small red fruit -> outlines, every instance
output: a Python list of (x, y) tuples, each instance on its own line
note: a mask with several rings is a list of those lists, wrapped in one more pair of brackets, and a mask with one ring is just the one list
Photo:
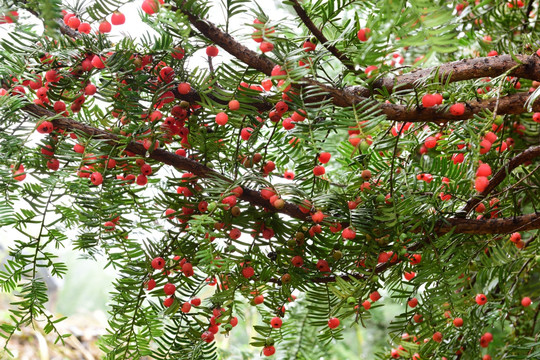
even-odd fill
[(215, 120), (218, 125), (223, 126), (228, 122), (228, 115), (225, 113), (223, 112), (221, 112), (217, 114)]
[(169, 297), (164, 300), (163, 304), (165, 307), (169, 307), (173, 304), (174, 300), (174, 298), (173, 297)]
[(210, 57), (214, 57), (218, 55), (219, 51), (219, 49), (217, 47), (213, 46), (208, 46), (206, 49), (206, 54)]
[(319, 155), (318, 160), (323, 164), (324, 164), (328, 163), (331, 157), (331, 154), (327, 152), (321, 152)]
[(248, 267), (244, 267), (242, 270), (242, 275), (247, 279), (248, 279), (254, 275), (254, 271), (253, 267), (249, 266)]
[(365, 42), (369, 39), (369, 34), (370, 36), (371, 29), (367, 28), (362, 28), (364, 29), (360, 29), (357, 33), (357, 37), (360, 41)]
[(48, 121), (44, 121), (40, 123), (37, 128), (37, 131), (42, 134), (47, 134), (52, 132), (54, 127), (52, 123)]
[(465, 110), (465, 105), (461, 103), (457, 103), (450, 106), (449, 110), (452, 115), (456, 116), (460, 116), (464, 114)]
[(292, 265), (296, 267), (301, 267), (303, 264), (304, 263), (302, 257), (297, 255), (298, 256), (294, 256), (291, 260)]
[(464, 322), (462, 318), (455, 318), (453, 321), (453, 323), (455, 327), (459, 327), (463, 326), (463, 324)]
[(408, 306), (412, 308), (414, 308), (418, 305), (418, 301), (417, 298), (413, 298), (408, 301)]
[(481, 176), (476, 178), (475, 185), (476, 190), (481, 193), (482, 192), (486, 189), (489, 184), (489, 179), (488, 181), (487, 177)]
[(330, 329), (334, 329), (338, 327), (340, 325), (340, 321), (339, 319), (334, 317), (335, 318), (330, 318), (328, 321), (328, 325)]
[(270, 321), (272, 327), (277, 329), (281, 328), (282, 324), (282, 319), (278, 317), (275, 317), (271, 319), (271, 323)]
[(161, 257), (157, 257), (152, 260), (151, 265), (154, 269), (159, 270), (163, 269), (165, 265), (165, 260)]
[(103, 180), (102, 174), (98, 172), (93, 172), (90, 177), (90, 181), (91, 181), (93, 185), (97, 186), (102, 184)]
[(125, 23), (125, 16), (123, 13), (116, 11), (112, 14), (111, 19), (111, 23), (114, 25), (121, 25)]
[(432, 338), (435, 342), (440, 343), (442, 340), (442, 333), (438, 332), (435, 332), (432, 337)]
[(104, 20), (104, 21), (100, 23), (99, 28), (99, 32), (104, 33), (109, 33), (112, 29), (112, 25), (106, 20)]
[(487, 303), (487, 297), (483, 294), (477, 294), (475, 298), (475, 302), (476, 301), (478, 305), (483, 305)]
[(325, 170), (324, 166), (319, 165), (314, 167), (313, 172), (315, 176), (320, 176), (324, 174), (325, 174)]
[(168, 283), (164, 285), (164, 293), (167, 295), (172, 295), (174, 294), (176, 290), (176, 286), (175, 285), (171, 283)]
[(528, 297), (524, 297), (521, 301), (521, 303), (523, 307), (527, 307), (531, 305), (532, 302), (530, 298)]
[(265, 346), (263, 349), (263, 354), (266, 356), (271, 356), (275, 354), (275, 347), (273, 346)]
[(490, 165), (483, 163), (485, 164), (480, 164), (480, 165), (476, 173), (476, 176), (479, 177), (481, 176), (486, 177), (491, 176), (492, 172)]

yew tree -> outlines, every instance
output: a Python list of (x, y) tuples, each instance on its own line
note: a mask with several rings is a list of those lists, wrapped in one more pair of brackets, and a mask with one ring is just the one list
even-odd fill
[[(63, 2), (59, 0), (1, 1), (0, 84), (0, 226), (17, 231), (0, 277), (0, 288), (16, 297), (9, 310), (12, 319), (0, 326), (8, 350), (10, 338), (24, 326), (38, 323), (64, 341), (56, 326), (59, 317), (46, 311), (47, 289), (39, 267), (60, 278), (68, 271), (56, 249), (71, 245), (85, 257), (105, 257), (118, 274), (110, 297), (109, 328), (99, 342), (108, 359), (217, 359), (216, 341), (232, 332), (249, 307), (261, 314), (250, 341), (257, 354), (284, 359), (329, 359), (346, 329), (369, 320), (375, 308), (399, 303), (403, 310), (387, 328), (387, 349), (370, 357), (375, 359), (540, 359), (540, 241), (540, 49), (537, 1), (491, 0), (465, 2), (442, 0), (385, 0), (277, 1), (273, 12), (266, 12), (258, 1), (224, 0), (219, 2), (170, 0)], [(126, 7), (137, 7), (142, 22), (153, 29), (137, 39), (124, 29)], [(111, 36), (111, 30), (120, 29), (122, 36)]]

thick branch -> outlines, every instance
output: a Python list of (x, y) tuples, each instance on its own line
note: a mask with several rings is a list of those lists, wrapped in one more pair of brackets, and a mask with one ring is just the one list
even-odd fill
[(270, 76), (272, 69), (276, 64), (268, 58), (260, 55), (241, 44), (237, 41), (229, 34), (222, 31), (211, 22), (201, 19), (184, 8), (179, 9), (186, 15), (193, 26), (209, 39), (246, 64)]
[(350, 59), (333, 45), (329, 43), (329, 41), (318, 27), (313, 23), (311, 19), (303, 8), (297, 0), (292, 0), (293, 6), (297, 14), (305, 25), (325, 48), (341, 61), (343, 65), (347, 67), (351, 71), (355, 71), (354, 65)]
[(394, 77), (383, 77), (378, 79), (372, 84), (371, 88), (367, 88), (359, 86), (351, 86), (346, 90), (357, 96), (366, 97), (371, 95), (373, 90), (385, 88), (388, 94), (398, 90), (412, 89), (421, 85), (421, 80), (432, 76), (438, 70), (438, 79), (441, 83), (452, 82), (489, 77), (493, 77), (498, 76), (513, 68), (509, 73), (510, 76), (540, 81), (540, 58), (536, 55), (522, 55), (518, 54), (514, 57), (519, 60), (521, 64), (517, 62), (509, 55), (504, 55), (469, 59), (465, 59), (430, 68), (422, 69)]
[(519, 166), (528, 161), (530, 161), (537, 157), (540, 157), (540, 144), (539, 146), (535, 146), (528, 149), (511, 159), (505, 165), (499, 169), (491, 179), (486, 189), (481, 193), (470, 199), (459, 213), (465, 216), (473, 209), (489, 194), (506, 178), (509, 173)]
[[(141, 156), (147, 156), (155, 160), (174, 167), (180, 170), (188, 171), (202, 178), (215, 178), (226, 182), (233, 183), (232, 180), (204, 165), (188, 158), (180, 156), (160, 148), (148, 153), (142, 144), (134, 142), (130, 142), (125, 149)], [(116, 135), (109, 132), (92, 127), (67, 118), (57, 118), (52, 121), (54, 126), (58, 128), (70, 131), (78, 130), (87, 134), (93, 138), (103, 140), (112, 145), (117, 145), (121, 143), (120, 138)], [(248, 202), (253, 205), (260, 206), (270, 209), (274, 209), (268, 200), (264, 199), (258, 191), (243, 187), (243, 193), (241, 199)], [(307, 218), (306, 214), (302, 213), (297, 205), (290, 203), (286, 203), (283, 209), (274, 210), (295, 218), (303, 220)], [(40, 106), (31, 104), (22, 109), (38, 117), (51, 117), (56, 115), (54, 113)]]
[(480, 235), (491, 234), (505, 234), (517, 231), (526, 231), (540, 228), (540, 214), (529, 214), (510, 218), (492, 219), (471, 219), (449, 218), (440, 221), (440, 225), (435, 228), (434, 231), (439, 234), (444, 234), (452, 231), (455, 233)]

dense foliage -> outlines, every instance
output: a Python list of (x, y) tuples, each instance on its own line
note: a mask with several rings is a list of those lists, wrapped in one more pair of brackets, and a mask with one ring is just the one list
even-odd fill
[[(219, 357), (214, 339), (232, 332), (247, 307), (256, 307), (262, 318), (250, 343), (265, 355), (285, 359), (331, 359), (333, 346), (352, 323), (364, 324), (374, 309), (392, 301), (404, 307), (388, 328), (387, 349), (371, 358), (438, 359), (540, 358), (539, 289), (540, 170), (540, 88), (540, 56), (537, 29), (538, 2), (484, 0), (469, 3), (443, 0), (317, 1), (283, 1), (269, 14), (254, 1), (142, 1), (101, 0), (69, 4), (56, 0), (1, 1), (1, 5), (0, 87), (0, 226), (19, 231), (4, 269), (0, 270), (0, 288), (17, 296), (10, 309), (13, 322), (0, 324), (0, 334), (6, 341), (23, 326), (44, 320), (46, 332), (55, 332), (59, 319), (45, 310), (47, 288), (37, 269), (43, 267), (59, 278), (69, 271), (54, 250), (70, 244), (87, 257), (104, 256), (119, 273), (111, 297), (108, 334), (101, 339), (101, 347), (109, 359), (210, 359)], [(154, 30), (138, 39), (125, 35), (113, 39), (108, 32), (124, 23), (121, 6), (140, 6), (141, 20)], [(29, 23), (31, 19), (42, 19), (44, 31)]]

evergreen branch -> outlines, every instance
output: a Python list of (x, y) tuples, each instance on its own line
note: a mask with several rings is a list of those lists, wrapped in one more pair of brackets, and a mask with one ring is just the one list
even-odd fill
[(312, 21), (306, 12), (297, 0), (292, 0), (293, 6), (297, 14), (300, 18), (304, 24), (325, 48), (329, 51), (337, 58), (341, 61), (343, 65), (347, 67), (351, 71), (355, 71), (354, 65), (350, 59), (333, 45), (329, 43), (329, 41), (322, 32)]
[[(188, 158), (180, 156), (159, 148), (149, 154), (142, 144), (134, 142), (129, 142), (124, 149), (139, 155), (146, 156), (165, 164), (173, 166), (178, 169), (190, 172), (202, 178), (212, 178), (221, 180), (233, 184), (232, 180), (210, 168)], [(76, 130), (83, 132), (95, 139), (103, 140), (112, 145), (117, 145), (122, 142), (119, 137), (112, 133), (89, 126), (67, 118), (56, 118), (51, 121), (55, 127), (62, 129), (71, 131)], [(269, 201), (263, 198), (259, 192), (243, 186), (243, 193), (240, 198), (254, 205), (270, 209), (274, 209)], [(308, 216), (302, 212), (297, 205), (290, 203), (286, 203), (282, 209), (276, 211), (297, 219), (306, 220)], [(29, 104), (22, 109), (38, 117), (54, 117), (56, 114), (37, 105)]]
[(513, 56), (509, 55), (503, 55), (465, 59), (440, 65), (435, 67), (421, 69), (408, 73), (394, 77), (383, 77), (374, 81), (370, 88), (366, 88), (361, 86), (351, 86), (346, 89), (358, 96), (367, 97), (371, 95), (375, 89), (384, 89), (389, 93), (399, 90), (412, 89), (420, 86), (421, 80), (427, 78), (436, 73), (437, 75), (436, 80), (442, 83), (448, 83), (481, 78), (498, 76), (512, 69), (508, 75), (527, 79), (540, 81), (540, 58), (537, 54), (531, 55), (525, 55), (517, 54)]
[(509, 173), (524, 163), (540, 156), (540, 145), (529, 148), (508, 161), (509, 162), (499, 169), (491, 179), (488, 185), (484, 191), (467, 201), (466, 205), (457, 213), (464, 217), (473, 209), (505, 179)]
[[(540, 228), (540, 215), (530, 214), (514, 218), (504, 219), (477, 220), (457, 218), (446, 218), (440, 221), (435, 231), (441, 235), (448, 232), (474, 234), (494, 234), (511, 232), (520, 227), (524, 230), (536, 229)], [(234, 182), (230, 179), (210, 168), (195, 161), (159, 148), (149, 153), (148, 157), (181, 170), (189, 171), (200, 177), (218, 179), (230, 183)], [(119, 137), (106, 131), (89, 126), (67, 118), (58, 118), (51, 121), (56, 127), (70, 131), (78, 130), (98, 139), (104, 140), (113, 145), (117, 145), (120, 141)], [(243, 187), (243, 193), (241, 199), (253, 205), (269, 209), (273, 208), (268, 200), (264, 199), (259, 191)], [(281, 209), (275, 209), (274, 211), (302, 220), (308, 220), (309, 216), (301, 211), (299, 206), (285, 201), (285, 206)], [(55, 114), (39, 106), (31, 104), (24, 107), (23, 109), (39, 117), (44, 116), (53, 117)], [(131, 142), (124, 149), (145, 157), (148, 153), (142, 144)], [(540, 151), (535, 147), (533, 153)]]

